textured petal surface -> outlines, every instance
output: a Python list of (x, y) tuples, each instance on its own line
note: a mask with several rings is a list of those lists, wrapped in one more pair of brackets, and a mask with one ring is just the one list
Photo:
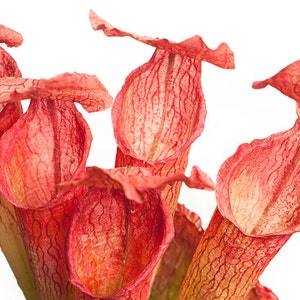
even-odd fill
[(257, 282), (257, 283), (254, 288), (253, 287), (247, 296), (244, 300), (279, 300), (279, 298), (268, 288)]
[(179, 300), (194, 299), (210, 299), (239, 300), (245, 298), (256, 284), (263, 271), (275, 255), (288, 240), (291, 235), (285, 235), (262, 237), (256, 237), (248, 236), (241, 232), (235, 225), (225, 218), (216, 210), (212, 218), (208, 227), (205, 231), (196, 251), (180, 291)]
[[(164, 176), (169, 176), (180, 173), (184, 173), (187, 166), (188, 160), (188, 156), (189, 148), (185, 151), (176, 158), (172, 159), (169, 159), (165, 162), (156, 162), (154, 165), (150, 162), (148, 163), (142, 160), (137, 159), (123, 153), (118, 146), (117, 150), (115, 166), (117, 167), (134, 166), (145, 167), (154, 169), (153, 174)], [(162, 191), (163, 197), (168, 204), (171, 210), (174, 215), (176, 209), (182, 183), (181, 180), (173, 183), (166, 186)]]
[(1, 185), (1, 189), (9, 200), (18, 207), (29, 208), (40, 208), (46, 206), (56, 205), (55, 199), (58, 195), (57, 190), (57, 186), (61, 181), (71, 180), (72, 176), (76, 173), (85, 171), (85, 164), (88, 155), (92, 137), (87, 124), (73, 103), (60, 101), (33, 100), (28, 110), (9, 131), (5, 132), (5, 138), (3, 138), (0, 145)]
[[(22, 114), (22, 107), (20, 103), (16, 102), (17, 103), (0, 104), (0, 136), (12, 126)], [(5, 51), (1, 46), (0, 49), (0, 78), (5, 77), (21, 77), (21, 73), (16, 62), (10, 54)], [(0, 24), (0, 39), (3, 38), (1, 28), (6, 32)], [(9, 35), (11, 32), (9, 30)]]
[[(256, 140), (249, 144), (244, 144), (240, 146), (235, 154), (225, 161), (221, 167), (217, 178), (216, 193), (218, 207), (212, 219), (199, 244), (181, 290), (179, 299), (245, 299), (261, 299), (278, 299), (272, 292), (259, 285), (258, 281), (259, 277), (270, 261), (294, 232), (299, 231), (299, 204), (300, 194), (299, 190), (300, 156), (300, 120), (298, 119), (290, 130), (278, 133), (264, 139)], [(284, 82), (290, 80), (286, 76), (286, 70), (273, 77), (276, 87), (283, 88), (285, 94), (291, 95), (297, 84)], [(256, 82), (253, 87), (263, 87), (266, 82)]]
[(251, 144), (245, 144), (240, 146), (235, 154), (226, 161), (220, 169), (217, 181), (216, 195), (219, 208), (222, 214), (247, 234), (258, 235), (288, 234), (300, 230), (300, 206), (299, 202), (300, 196), (300, 122), (298, 119), (293, 128), (287, 131), (275, 134), (265, 139), (253, 141)]
[(159, 269), (155, 277), (154, 283), (152, 285), (151, 294), (149, 299), (156, 300), (162, 299), (169, 300), (177, 299), (180, 287), (186, 274), (187, 270), (203, 233), (203, 230), (201, 226), (201, 220), (197, 215), (181, 205), (179, 205), (175, 213), (174, 218), (175, 236), (160, 262)]
[(4, 43), (9, 47), (17, 47), (22, 44), (23, 40), (23, 38), (21, 34), (3, 25), (0, 25), (0, 43)]
[(273, 76), (265, 80), (261, 81), (257, 81), (253, 83), (253, 88), (257, 89), (266, 87), (267, 85), (271, 85), (287, 96), (293, 99), (297, 102), (298, 106), (300, 105), (300, 60), (292, 63), (283, 69)]
[(94, 30), (102, 30), (106, 36), (113, 37), (123, 37), (127, 36), (154, 47), (168, 52), (177, 54), (183, 56), (188, 56), (194, 59), (196, 59), (208, 61), (223, 68), (234, 68), (234, 59), (233, 54), (229, 47), (224, 43), (219, 46), (217, 50), (212, 50), (207, 47), (199, 36), (196, 36), (181, 43), (172, 42), (166, 39), (153, 38), (130, 33), (116, 28), (111, 25), (92, 11), (90, 11), (90, 19), (92, 26)]
[(40, 100), (31, 100), (28, 110), (2, 137), (0, 144), (1, 188), (9, 201), (19, 208), (16, 211), (27, 253), (34, 276), (37, 291), (39, 299), (73, 299), (73, 289), (68, 280), (68, 273), (65, 255), (66, 240), (70, 221), (77, 202), (86, 191), (86, 187), (75, 187), (60, 196), (58, 185), (63, 181), (70, 180), (77, 174), (85, 171), (85, 166), (92, 138), (87, 124), (72, 102)]
[(95, 30), (103, 30), (107, 36), (128, 36), (157, 48), (150, 61), (133, 71), (127, 78), (123, 87), (117, 96), (112, 109), (112, 117), (115, 135), (118, 145), (123, 153), (144, 161), (151, 162), (163, 161), (177, 157), (188, 148), (191, 144), (202, 132), (206, 114), (205, 102), (200, 84), (201, 68), (201, 61), (207, 61), (224, 68), (234, 68), (232, 53), (227, 45), (222, 44), (215, 50), (210, 50), (199, 36), (195, 36), (181, 43), (170, 42), (166, 39), (155, 39), (143, 37), (120, 30), (112, 26), (91, 11), (90, 16), (92, 25)]
[(16, 62), (9, 53), (7, 53), (1, 46), (0, 48), (0, 77), (21, 77), (21, 73)]
[(200, 84), (201, 64), (186, 57), (177, 56), (171, 53), (157, 49), (152, 59), (129, 75), (122, 89), (116, 97), (112, 110), (112, 118), (115, 136), (119, 147), (126, 154), (148, 162), (165, 161), (179, 156), (202, 132), (206, 113), (205, 103)]
[(173, 237), (172, 217), (167, 207), (163, 204), (158, 193), (154, 191), (145, 193), (145, 200), (142, 205), (127, 199), (121, 190), (93, 188), (84, 198), (79, 207), (78, 211), (75, 215), (71, 226), (68, 244), (68, 254), (71, 282), (91, 296), (107, 298), (118, 297), (125, 297), (130, 292), (137, 288), (139, 284), (151, 278), (153, 269)]
[(38, 210), (39, 209), (27, 209), (17, 208), (16, 211), (27, 253), (30, 263), (31, 269), (34, 275), (36, 291), (39, 299), (51, 300), (55, 299), (70, 300), (75, 300), (74, 295), (75, 291), (69, 280), (67, 264), (66, 243), (71, 221), (78, 202), (82, 198), (86, 191), (85, 189), (78, 189), (76, 188), (64, 194), (59, 200), (60, 204), (50, 208)]
[[(157, 199), (149, 195), (149, 189), (157, 198), (158, 189), (163, 189), (164, 185), (177, 181), (183, 181), (191, 187), (202, 187), (213, 188), (211, 181), (206, 182), (207, 178), (197, 167), (193, 167), (190, 178), (180, 174), (165, 176), (152, 175), (154, 168), (130, 167), (118, 168), (107, 170), (94, 167), (89, 167), (86, 175), (71, 182), (64, 183), (64, 188), (71, 184), (84, 184), (93, 189), (86, 196), (80, 207), (76, 222), (77, 226), (72, 226), (71, 240), (69, 244), (69, 263), (72, 270), (72, 280), (74, 284), (89, 295), (105, 297), (120, 297), (120, 299), (147, 299), (151, 281), (152, 270), (163, 252), (143, 254), (141, 248), (149, 249), (149, 245), (138, 245), (139, 240), (142, 244), (145, 238), (150, 242), (153, 237), (149, 237), (149, 229), (153, 233), (151, 226), (152, 221), (155, 230), (156, 226), (165, 226), (164, 219), (169, 218), (167, 230), (173, 230), (171, 212), (163, 207), (163, 213), (155, 212), (155, 219), (147, 220), (152, 217), (152, 206), (156, 206)], [(139, 270), (137, 279), (125, 287), (119, 287), (122, 275), (122, 252), (126, 257), (130, 257), (124, 248), (129, 242), (124, 243), (124, 238), (129, 239), (133, 243), (137, 244), (134, 249), (142, 253), (135, 255), (135, 261), (140, 267), (130, 268)], [(198, 243), (193, 237), (197, 236), (201, 223), (199, 218), (182, 208), (179, 213), (179, 219), (183, 213), (183, 218), (187, 220), (187, 224), (179, 225), (181, 232), (190, 227), (190, 231), (186, 232), (187, 246), (187, 257), (182, 264), (182, 268), (186, 271), (187, 261), (191, 260), (191, 246), (194, 242), (194, 249)], [(149, 269), (144, 263), (143, 255), (148, 255)], [(92, 260), (93, 255), (100, 256), (97, 264)], [(141, 235), (145, 234), (145, 237), (135, 238), (135, 232)], [(88, 236), (91, 231), (95, 231), (93, 238)], [(88, 270), (91, 270), (91, 264), (95, 270), (88, 275)], [(97, 269), (98, 264), (103, 265), (102, 270)], [(91, 253), (89, 258), (81, 253)], [(184, 272), (181, 268), (181, 273), (177, 275), (182, 277)], [(91, 280), (96, 276), (100, 281)], [(104, 278), (112, 278), (112, 283), (108, 280)], [(141, 223), (137, 223), (135, 218), (139, 219)], [(117, 250), (115, 254), (110, 248)], [(156, 238), (161, 237), (156, 232)], [(164, 206), (162, 202), (159, 206)], [(131, 270), (130, 274), (135, 274)], [(128, 223), (132, 219), (132, 223)]]
[(80, 183), (92, 187), (116, 189), (123, 189), (125, 194), (128, 199), (141, 203), (144, 201), (143, 196), (149, 189), (162, 190), (168, 185), (178, 182), (184, 182), (188, 187), (201, 189), (214, 190), (214, 182), (203, 172), (199, 168), (194, 166), (192, 169), (191, 176), (188, 177), (181, 173), (167, 176), (153, 175), (154, 168), (132, 167), (127, 167), (111, 169), (103, 169), (95, 167), (88, 167), (86, 174), (79, 174), (83, 177), (76, 178), (72, 181), (61, 184), (62, 191), (72, 185)]
[(105, 88), (95, 75), (91, 75), (75, 73), (65, 73), (49, 79), (40, 79), (40, 80), (24, 78), (10, 78), (8, 77), (0, 79), (0, 103), (14, 102), (25, 99), (54, 100), (77, 102), (81, 104), (88, 112), (92, 112), (106, 109), (112, 104), (112, 97), (110, 96)]
[(0, 121), (1, 119), (0, 126), (0, 138), (3, 134), (3, 133), (7, 131), (18, 119), (22, 114), (23, 112), (21, 104), (18, 102), (14, 103), (10, 103), (6, 104), (0, 112)]
[[(152, 166), (156, 167), (155, 174), (166, 176), (173, 175), (177, 173), (184, 173), (187, 164), (189, 149), (193, 141), (202, 133), (206, 115), (206, 106), (200, 81), (202, 61), (206, 61), (223, 68), (234, 68), (234, 55), (226, 44), (222, 44), (215, 50), (210, 49), (199, 36), (192, 37), (180, 43), (173, 42), (166, 39), (153, 38), (141, 36), (117, 29), (91, 11), (90, 18), (94, 30), (101, 30), (108, 36), (128, 36), (156, 48), (151, 60), (130, 73), (115, 100), (112, 109), (112, 118), (114, 129), (114, 133), (118, 146), (116, 161), (116, 167), (133, 166)], [(162, 193), (173, 213), (176, 209), (181, 183), (178, 182), (167, 186)]]
[[(8, 201), (2, 193), (0, 193), (0, 246), (2, 251), (14, 274), (18, 284), (22, 290), (26, 299), (37, 299), (33, 278), (24, 245), (21, 235), (19, 226), (13, 205)], [(21, 103), (17, 102), (0, 105), (0, 137), (17, 121), (22, 114), (22, 108)], [(4, 77), (8, 76), (13, 77), (21, 77), (21, 73), (16, 62), (10, 54), (0, 47), (0, 77)], [(0, 42), (4, 42), (8, 44), (8, 46), (18, 46), (22, 41), (21, 35), (12, 30), (0, 25)]]

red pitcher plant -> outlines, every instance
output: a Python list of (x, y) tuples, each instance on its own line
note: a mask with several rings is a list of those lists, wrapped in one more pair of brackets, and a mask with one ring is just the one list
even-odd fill
[[(197, 166), (192, 167), (190, 176), (185, 175), (191, 145), (203, 132), (207, 110), (201, 84), (202, 62), (211, 63), (224, 69), (234, 69), (234, 55), (227, 44), (222, 43), (215, 49), (210, 49), (198, 35), (177, 43), (161, 38), (151, 38), (117, 29), (91, 10), (90, 17), (92, 28), (110, 37), (129, 37), (155, 48), (149, 61), (132, 71), (114, 99), (95, 75), (76, 73), (64, 73), (48, 79), (23, 78), (15, 60), (4, 49), (0, 47), (0, 135), (0, 245), (26, 299), (68, 300), (77, 299), (110, 299), (135, 300), (158, 299), (198, 300), (227, 299), (233, 300), (278, 299), (272, 291), (260, 283), (259, 278), (271, 260), (295, 232), (299, 231), (299, 176), (300, 144), (299, 139), (300, 61), (292, 63), (271, 78), (253, 83), (255, 89), (271, 85), (296, 102), (297, 113), (294, 126), (290, 129), (241, 146), (220, 167), (216, 183)], [(109, 169), (87, 165), (93, 134), (77, 107), (77, 103), (89, 112), (97, 112), (111, 108), (112, 122), (117, 145), (115, 164)], [(217, 207), (207, 228), (203, 230), (200, 216), (178, 203), (182, 183), (192, 188), (216, 192)], [(0, 25), (0, 41), (10, 47), (22, 45), (22, 35), (9, 28)], [(30, 99), (28, 110), (23, 114), (21, 100)]]

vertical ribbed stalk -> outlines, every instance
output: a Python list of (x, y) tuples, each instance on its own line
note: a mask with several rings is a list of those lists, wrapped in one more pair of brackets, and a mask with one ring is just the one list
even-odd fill
[(203, 299), (210, 300), (218, 300), (222, 299), (239, 300), (243, 299), (255, 285), (263, 271), (282, 246), (286, 243), (290, 235), (259, 237), (252, 237), (244, 235), (236, 226), (222, 216), (218, 210), (216, 210), (209, 225), (202, 238), (196, 251), (186, 277), (181, 288), (179, 299), (184, 300), (188, 299), (191, 300)]
[(70, 300), (74, 299), (74, 288), (69, 281), (66, 256), (66, 243), (67, 235), (70, 225), (71, 219), (77, 199), (69, 198), (62, 204), (49, 209), (40, 210), (22, 209), (17, 207), (16, 211), (27, 253), (37, 289), (38, 299), (45, 300), (51, 300), (55, 299), (66, 300)]

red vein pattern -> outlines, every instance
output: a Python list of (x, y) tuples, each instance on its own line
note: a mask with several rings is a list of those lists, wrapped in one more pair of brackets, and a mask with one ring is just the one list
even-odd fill
[(221, 213), (234, 223), (244, 232), (251, 235), (262, 235), (285, 234), (292, 233), (300, 229), (299, 219), (300, 209), (299, 201), (300, 171), (300, 123), (298, 119), (293, 128), (283, 132), (272, 135), (266, 139), (256, 140), (249, 144), (241, 145), (233, 156), (227, 160), (221, 168), (218, 177), (218, 186), (216, 192), (216, 196)]
[[(5, 256), (16, 278), (19, 285), (27, 299), (36, 299), (33, 277), (31, 273), (29, 263), (21, 235), (19, 226), (13, 205), (8, 201), (4, 195), (0, 192), (0, 244), (1, 250)], [(9, 129), (10, 129), (23, 113), (22, 106), (18, 101), (14, 103), (2, 104), (0, 106), (0, 138)], [(21, 73), (16, 62), (10, 54), (1, 47), (0, 48), (0, 77), (21, 77)], [(19, 46), (23, 40), (21, 35), (13, 30), (1, 25), (0, 26), (0, 43), (4, 42), (9, 46)]]
[[(148, 163), (142, 160), (139, 160), (132, 157), (123, 153), (118, 146), (117, 150), (115, 167), (134, 166), (138, 166), (142, 167), (155, 168), (155, 174), (162, 176), (169, 176), (173, 174), (176, 174), (184, 172), (187, 166), (188, 160), (188, 155), (189, 149), (187, 150), (177, 158), (168, 160), (167, 162), (163, 162), (155, 163), (154, 167), (152, 163)], [(165, 200), (168, 204), (173, 214), (174, 214), (176, 209), (182, 183), (181, 181), (178, 181), (168, 185), (162, 190), (162, 194)]]
[(90, 21), (92, 26), (94, 30), (102, 30), (106, 36), (111, 37), (123, 37), (127, 36), (149, 45), (167, 52), (178, 54), (182, 56), (187, 56), (192, 58), (196, 60), (201, 60), (207, 61), (216, 65), (220, 67), (229, 69), (234, 68), (234, 60), (233, 53), (225, 43), (222, 43), (216, 50), (212, 50), (207, 47), (199, 36), (196, 36), (181, 43), (172, 42), (166, 39), (153, 38), (130, 33), (116, 28), (111, 25), (91, 10), (90, 13)]
[(28, 110), (9, 131), (5, 132), (5, 137), (0, 145), (1, 157), (1, 171), (2, 184), (1, 188), (4, 193), (11, 202), (18, 207), (29, 208), (42, 208), (48, 206), (54, 206), (57, 195), (57, 185), (61, 182), (72, 179), (75, 172), (84, 171), (92, 137), (87, 124), (72, 102), (59, 102), (36, 100), (32, 100)]
[(88, 167), (85, 174), (79, 174), (78, 178), (74, 177), (72, 181), (66, 182), (60, 185), (60, 190), (65, 190), (69, 187), (78, 184), (83, 184), (92, 187), (111, 189), (123, 189), (124, 193), (128, 199), (140, 203), (144, 203), (144, 194), (149, 190), (164, 190), (165, 185), (172, 185), (175, 181), (184, 182), (188, 187), (195, 188), (208, 188), (213, 189), (214, 185), (210, 178), (197, 167), (195, 165), (192, 169), (190, 177), (185, 176), (183, 173), (177, 173), (174, 175), (164, 176), (153, 174), (153, 168), (137, 167), (123, 167), (111, 169), (104, 169), (96, 167)]
[[(233, 156), (224, 162), (218, 174), (216, 193), (218, 206), (206, 231), (202, 231), (200, 218), (177, 204), (182, 180), (190, 187), (211, 190), (215, 188), (211, 179), (197, 167), (193, 167), (191, 177), (184, 176), (191, 145), (202, 133), (206, 116), (206, 106), (201, 84), (202, 60), (223, 68), (234, 68), (234, 57), (228, 46), (222, 42), (215, 50), (210, 49), (198, 35), (179, 43), (164, 39), (141, 36), (117, 29), (91, 11), (90, 20), (94, 30), (102, 30), (106, 36), (129, 37), (157, 48), (150, 60), (129, 74), (112, 107), (112, 118), (115, 137), (118, 144), (115, 169), (85, 168), (92, 137), (88, 126), (72, 102), (78, 102), (89, 112), (106, 109), (112, 104), (112, 98), (97, 77), (85, 74), (65, 73), (49, 79), (22, 78), (16, 62), (0, 47), (0, 137), (0, 215), (1, 245), (4, 249), (10, 221), (11, 231), (16, 234), (11, 244), (25, 246), (37, 293), (36, 297), (30, 282), (19, 282), (28, 298), (73, 300), (104, 299), (132, 300), (148, 298), (151, 286), (157, 290), (150, 295), (150, 299), (165, 298), (184, 300), (196, 299), (278, 299), (273, 293), (258, 282), (259, 277), (270, 261), (295, 231), (299, 231), (299, 178), (300, 168), (299, 117), (291, 129), (251, 143), (241, 145)], [(284, 94), (296, 100), (298, 118), (300, 113), (300, 61), (296, 61), (268, 79), (252, 83), (254, 88), (262, 88), (269, 84), (280, 90)], [(0, 24), (0, 41), (11, 47), (20, 45), (23, 40), (20, 34)], [(19, 100), (32, 99), (28, 110), (23, 116)], [(15, 272), (20, 279), (28, 268), (26, 261)], [(167, 250), (174, 236), (173, 215), (176, 233), (175, 239)], [(20, 234), (25, 242), (20, 244)]]
[(13, 78), (12, 77), (0, 78), (0, 104), (5, 103), (19, 101), (25, 99), (53, 100), (77, 102), (81, 104), (88, 112), (93, 112), (106, 109), (112, 104), (112, 98), (108, 93), (103, 84), (99, 81), (95, 75), (82, 74), (76, 73), (64, 73), (49, 79), (45, 79)]
[[(263, 290), (259, 285), (258, 278), (273, 257), (281, 248), (293, 233), (300, 230), (299, 218), (300, 208), (299, 204), (300, 194), (300, 138), (299, 129), (300, 121), (299, 116), (294, 125), (291, 129), (272, 135), (264, 139), (256, 140), (249, 144), (244, 144), (239, 147), (234, 155), (227, 159), (221, 167), (217, 176), (216, 195), (218, 208), (202, 238), (194, 256), (181, 290), (179, 299), (244, 299), (245, 297), (258, 296), (256, 292), (263, 293), (262, 297), (277, 298), (271, 292), (264, 295)], [(293, 98), (298, 102), (298, 80), (300, 76), (299, 61), (288, 66), (272, 77), (264, 81), (260, 81), (253, 84), (253, 88), (261, 88), (269, 84), (277, 88), (284, 94)]]
[[(93, 296), (122, 299), (147, 299), (150, 287), (152, 272), (158, 261), (162, 256), (173, 236), (173, 228), (171, 212), (166, 206), (165, 201), (160, 198), (159, 190), (165, 185), (177, 180), (183, 181), (190, 186), (203, 185), (202, 174), (198, 168), (194, 167), (190, 178), (180, 173), (170, 177), (153, 175), (150, 168), (134, 167), (118, 168), (107, 170), (94, 167), (90, 167), (84, 176), (66, 184), (83, 184), (88, 186), (90, 191), (81, 202), (77, 213), (72, 224), (69, 239), (69, 263), (71, 271), (71, 280), (73, 284), (89, 295)], [(199, 220), (189, 214), (188, 218), (199, 223)]]
[[(114, 133), (118, 146), (116, 161), (116, 167), (129, 166), (155, 166), (157, 174), (167, 175), (185, 172), (187, 164), (189, 149), (193, 141), (202, 133), (206, 115), (206, 107), (200, 80), (202, 70), (201, 65), (202, 61), (206, 61), (223, 68), (234, 68), (233, 54), (227, 45), (223, 43), (215, 50), (210, 49), (198, 35), (179, 43), (172, 42), (165, 39), (152, 38), (137, 35), (117, 29), (91, 11), (90, 16), (91, 23), (94, 30), (101, 30), (108, 36), (129, 36), (139, 41), (155, 47), (156, 49), (151, 59), (146, 63), (130, 73), (112, 105), (112, 120), (114, 128)], [(176, 208), (181, 184), (176, 182), (172, 187), (168, 186), (163, 193), (167, 202), (174, 214)]]
[(92, 297), (125, 299), (136, 299), (134, 295), (144, 293), (142, 299), (146, 299), (148, 292), (152, 271), (173, 237), (172, 217), (157, 191), (150, 191), (146, 193), (144, 202), (140, 204), (127, 199), (121, 190), (93, 188), (80, 202), (78, 212), (74, 216), (70, 231), (68, 245), (68, 253), (70, 269), (70, 279), (73, 284)]
[(60, 196), (58, 186), (61, 182), (72, 179), (72, 177), (85, 171), (85, 165), (89, 151), (92, 137), (87, 124), (72, 102), (59, 102), (43, 100), (31, 100), (28, 110), (9, 130), (4, 133), (0, 143), (1, 167), (1, 190), (10, 202), (15, 205), (19, 224), (21, 224), (21, 231), (33, 273), (37, 292), (40, 299), (73, 299), (73, 290), (68, 281), (68, 273), (65, 255), (66, 240), (71, 216), (77, 200), (87, 189), (73, 188)]
[(271, 260), (280, 249), (289, 239), (290, 235), (263, 237), (251, 237), (244, 234), (232, 223), (222, 216), (217, 209), (212, 218), (208, 227), (205, 231), (196, 251), (186, 277), (181, 288), (180, 295), (178, 299), (182, 300), (191, 299), (191, 300), (202, 299), (216, 300), (220, 299), (237, 300), (244, 299), (256, 284), (260, 275)]
[(298, 106), (300, 106), (300, 68), (300, 59), (290, 64), (281, 70), (273, 76), (265, 80), (259, 81), (254, 82), (252, 86), (253, 88), (258, 89), (266, 87), (268, 85), (272, 86), (277, 89), (285, 95), (293, 99), (297, 102)]
[(247, 296), (244, 300), (279, 300), (279, 299), (273, 292), (273, 291), (266, 287), (261, 284), (260, 283), (258, 281), (254, 288), (253, 287)]
[(17, 47), (21, 45), (23, 41), (23, 38), (21, 34), (3, 25), (0, 25), (0, 43), (4, 43), (9, 47)]
[[(17, 103), (5, 104), (0, 104), (0, 136), (12, 126), (22, 114), (22, 107), (20, 103), (16, 102)], [(1, 47), (0, 48), (0, 78), (7, 77), (22, 77), (21, 73), (16, 62), (10, 54)], [(0, 26), (0, 43), (2, 42), (9, 43), (8, 41), (12, 40), (11, 43), (17, 46), (22, 43), (16, 42), (23, 37), (18, 33), (1, 25)], [(16, 39), (15, 37), (20, 35), (20, 37)]]
[(66, 241), (72, 217), (76, 208), (78, 202), (86, 191), (77, 189), (69, 192), (59, 199), (62, 204), (49, 208), (41, 210), (26, 209), (16, 208), (16, 211), (27, 253), (34, 276), (36, 291), (38, 295), (38, 299), (49, 300), (57, 299), (68, 300), (75, 300), (75, 287), (69, 282), (69, 274), (67, 266)]

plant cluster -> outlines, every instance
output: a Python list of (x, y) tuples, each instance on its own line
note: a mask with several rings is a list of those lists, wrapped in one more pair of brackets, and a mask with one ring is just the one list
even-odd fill
[[(272, 259), (294, 232), (299, 231), (300, 203), (299, 199), (300, 145), (299, 140), (300, 60), (290, 64), (271, 78), (253, 83), (253, 88), (263, 88), (269, 84), (296, 101), (297, 115), (293, 128), (241, 146), (220, 167), (216, 183), (197, 166), (193, 167), (190, 176), (185, 175), (191, 145), (203, 132), (207, 110), (200, 80), (203, 60), (225, 69), (234, 69), (234, 56), (227, 44), (223, 43), (214, 50), (210, 49), (198, 35), (178, 43), (163, 39), (146, 37), (123, 31), (111, 25), (91, 11), (90, 20), (94, 30), (102, 30), (107, 37), (130, 37), (156, 48), (150, 60), (130, 73), (115, 100), (94, 74), (64, 73), (49, 79), (37, 79), (23, 78), (16, 62), (4, 48), (0, 48), (0, 134), (0, 245), (27, 299), (135, 299), (176, 299), (180, 300), (201, 299), (278, 299), (271, 290), (260, 284), (259, 277)], [(115, 166), (109, 169), (86, 165), (92, 141), (92, 134), (87, 123), (73, 102), (81, 104), (89, 113), (111, 108), (114, 135), (117, 143)], [(207, 228), (203, 231), (200, 217), (177, 202), (182, 183), (192, 188), (216, 191), (217, 207)], [(22, 45), (22, 35), (9, 28), (0, 25), (0, 41), (10, 47)], [(20, 100), (30, 99), (29, 109), (24, 114)]]

